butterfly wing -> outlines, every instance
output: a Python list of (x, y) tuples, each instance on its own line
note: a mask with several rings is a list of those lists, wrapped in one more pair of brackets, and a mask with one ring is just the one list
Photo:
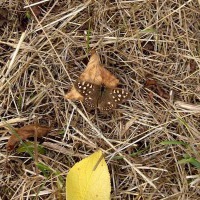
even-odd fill
[(97, 103), (100, 93), (101, 87), (98, 85), (93, 84), (89, 82), (83, 81), (77, 81), (74, 85), (76, 89), (84, 98), (84, 103), (86, 106), (87, 107), (93, 109), (97, 107)]
[(105, 91), (104, 91), (99, 99), (98, 104), (98, 108), (103, 111), (108, 111), (113, 109), (116, 108), (117, 105), (123, 102), (127, 99), (129, 98), (129, 94), (126, 90), (122, 89), (117, 89), (119, 88), (113, 89), (111, 89), (105, 88)]

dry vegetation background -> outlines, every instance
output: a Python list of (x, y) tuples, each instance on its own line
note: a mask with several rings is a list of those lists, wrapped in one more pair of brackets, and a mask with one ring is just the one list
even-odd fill
[[(186, 156), (200, 162), (200, 110), (198, 105), (200, 101), (200, 64), (199, 54), (200, 48), (199, 40), (200, 34), (200, 2), (196, 0), (180, 0), (152, 1), (93, 0), (83, 1), (51, 0), (34, 7), (32, 11), (24, 6), (32, 3), (28, 1), (0, 1), (1, 10), (0, 19), (0, 111), (1, 118), (0, 127), (0, 199), (5, 200), (34, 199), (65, 199), (65, 178), (68, 171), (76, 162), (100, 148), (104, 151), (111, 176), (112, 192), (111, 199), (164, 200), (193, 200), (200, 199), (200, 184), (199, 169), (191, 164), (181, 164), (177, 162)], [(121, 87), (126, 88), (131, 92), (131, 99), (110, 114), (103, 114), (98, 111), (87, 113), (79, 102), (72, 102), (64, 99), (65, 94), (86, 66), (90, 56), (89, 51), (93, 48), (97, 49), (105, 68), (112, 72), (120, 81)], [(36, 122), (42, 125), (50, 126), (54, 129), (44, 138), (41, 144), (46, 150), (45, 154), (38, 154), (37, 160), (50, 168), (46, 169), (48, 176), (41, 172), (35, 164), (36, 158), (32, 159), (28, 153), (19, 153), (15, 150), (6, 153), (6, 144), (11, 133), (7, 124), (15, 128)], [(188, 144), (163, 145), (159, 142), (168, 140), (181, 141)], [(18, 47), (18, 53), (14, 54)]]

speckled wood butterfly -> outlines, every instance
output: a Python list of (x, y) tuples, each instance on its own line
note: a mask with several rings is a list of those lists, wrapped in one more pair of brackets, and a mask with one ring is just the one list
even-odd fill
[(129, 97), (129, 93), (123, 89), (115, 88), (114, 89), (108, 88), (103, 85), (99, 85), (93, 84), (89, 82), (83, 81), (77, 81), (74, 86), (75, 86), (76, 90), (84, 97), (84, 103), (88, 108), (93, 109), (98, 108), (103, 111), (107, 111), (116, 108), (117, 104), (121, 103)]

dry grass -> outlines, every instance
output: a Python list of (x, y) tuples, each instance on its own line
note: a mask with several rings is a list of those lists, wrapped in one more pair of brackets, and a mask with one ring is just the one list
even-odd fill
[[(200, 161), (200, 113), (198, 105), (200, 101), (200, 67), (199, 51), (200, 5), (198, 0), (151, 1), (77, 1), (55, 0), (41, 4), (42, 13), (36, 21), (32, 15), (25, 32), (23, 23), (18, 19), (27, 13), (23, 8), (28, 2), (12, 1), (5, 0), (0, 2), (0, 8), (8, 8), (8, 20), (0, 29), (0, 113), (1, 117), (0, 128), (0, 199), (5, 200), (34, 199), (65, 199), (65, 178), (68, 171), (76, 162), (100, 148), (104, 151), (111, 175), (112, 193), (112, 199), (163, 200), (195, 200), (200, 199), (200, 184), (199, 169), (190, 164), (181, 164), (177, 162), (187, 155)], [(102, 114), (98, 112), (87, 113), (79, 102), (67, 102), (63, 96), (85, 67), (89, 57), (89, 48), (94, 48), (98, 51), (103, 63), (108, 69), (120, 79), (122, 86), (132, 92), (132, 98), (109, 115)], [(27, 154), (14, 151), (7, 155), (5, 146), (10, 134), (6, 126), (5, 121), (14, 127), (20, 127), (26, 124), (38, 122), (43, 125), (53, 126), (54, 130), (45, 138), (45, 142), (41, 144), (46, 148), (46, 154), (37, 156), (38, 161), (51, 168), (51, 175), (46, 177), (41, 173), (37, 174), (37, 168), (32, 158)], [(171, 99), (160, 97), (159, 93), (153, 93), (144, 88), (144, 82), (149, 77), (153, 78)], [(181, 144), (171, 145), (163, 145), (159, 142), (173, 140), (189, 143), (187, 147)]]

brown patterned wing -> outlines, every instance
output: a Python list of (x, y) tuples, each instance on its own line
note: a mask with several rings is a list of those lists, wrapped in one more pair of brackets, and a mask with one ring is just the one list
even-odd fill
[(98, 108), (102, 111), (108, 111), (116, 108), (117, 105), (123, 102), (128, 99), (130, 95), (129, 94), (126, 90), (122, 89), (117, 89), (119, 88), (114, 89), (110, 89), (106, 88), (105, 89), (100, 98), (99, 99), (98, 104)]
[(76, 89), (84, 98), (84, 105), (87, 107), (91, 109), (93, 109), (97, 108), (97, 104), (99, 96), (100, 96), (101, 86), (93, 84), (89, 82), (83, 81), (77, 81), (74, 85)]

